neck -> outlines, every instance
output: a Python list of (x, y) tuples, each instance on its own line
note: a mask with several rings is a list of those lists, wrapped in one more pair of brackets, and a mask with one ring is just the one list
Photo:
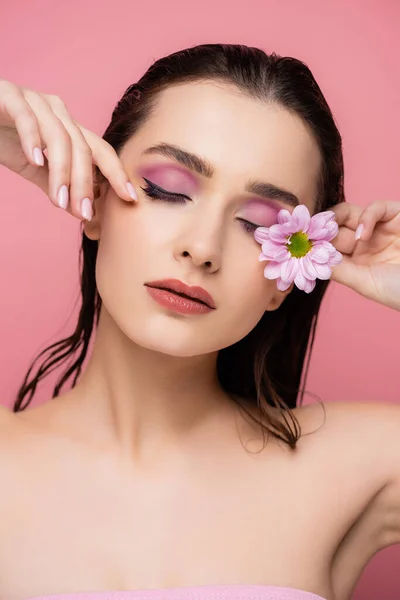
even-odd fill
[(217, 379), (216, 368), (217, 353), (199, 356), (183, 357), (170, 356), (138, 345), (128, 338), (115, 323), (103, 305), (92, 353), (81, 380), (70, 393), (77, 402), (77, 410), (90, 431), (103, 443), (115, 445), (128, 458), (137, 464), (144, 461), (157, 461), (167, 454), (169, 450), (181, 453), (215, 424), (222, 427), (233, 411), (233, 402), (222, 389)]

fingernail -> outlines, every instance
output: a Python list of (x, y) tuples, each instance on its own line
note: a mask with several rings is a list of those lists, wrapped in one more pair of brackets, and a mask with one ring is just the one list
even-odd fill
[(360, 239), (362, 235), (364, 229), (364, 225), (362, 224), (360, 224), (357, 228), (355, 234), (355, 239), (356, 241)]
[(126, 184), (126, 188), (128, 192), (128, 193), (133, 200), (137, 200), (137, 196), (134, 188), (132, 184), (133, 183), (127, 182)]
[(60, 187), (58, 194), (58, 204), (60, 208), (66, 209), (68, 205), (68, 198), (69, 194), (68, 192), (68, 188), (65, 184)]
[(39, 166), (44, 166), (44, 156), (41, 149), (39, 147), (35, 147), (33, 150), (33, 156), (35, 163)]
[(91, 220), (93, 215), (93, 211), (91, 201), (89, 198), (85, 198), (82, 200), (81, 207), (81, 213), (83, 218), (89, 221)]

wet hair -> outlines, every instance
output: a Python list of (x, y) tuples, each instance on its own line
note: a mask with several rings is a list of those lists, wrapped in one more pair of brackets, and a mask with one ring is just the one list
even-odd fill
[[(192, 82), (221, 82), (231, 85), (251, 98), (281, 107), (300, 118), (311, 133), (318, 146), (322, 160), (317, 185), (315, 213), (345, 201), (343, 185), (344, 172), (341, 136), (335, 124), (334, 118), (319, 86), (307, 65), (298, 59), (269, 54), (258, 48), (231, 44), (204, 44), (172, 53), (154, 62), (138, 82), (129, 86), (113, 110), (112, 117), (103, 137), (119, 154), (127, 142), (153, 114), (160, 92), (174, 85)], [(305, 390), (301, 385), (302, 372), (306, 381), (321, 303), (330, 281), (317, 279), (315, 289), (309, 295), (295, 287), (275, 311), (266, 311), (252, 331), (236, 343), (219, 351), (217, 359), (217, 374), (222, 387), (239, 405), (241, 397), (255, 407), (258, 418), (247, 414), (261, 426), (263, 433), (271, 433), (294, 449), (301, 435), (300, 424), (292, 411), (296, 406), (297, 398), (302, 403)], [(75, 330), (71, 335), (45, 348), (32, 363), (18, 392), (13, 411), (18, 412), (26, 408), (34, 394), (38, 383), (58, 366), (68, 360), (72, 363), (59, 378), (54, 388), (53, 397), (57, 397), (63, 385), (71, 378), (73, 388), (81, 372), (93, 331), (98, 324), (102, 302), (96, 286), (95, 271), (98, 243), (85, 235), (82, 222), (82, 240), (80, 254), (81, 291), (82, 302)], [(42, 362), (34, 376), (29, 379), (36, 362), (48, 351), (50, 355)], [(95, 176), (98, 183), (106, 179), (96, 166)], [(288, 421), (288, 416), (293, 424), (293, 430)]]

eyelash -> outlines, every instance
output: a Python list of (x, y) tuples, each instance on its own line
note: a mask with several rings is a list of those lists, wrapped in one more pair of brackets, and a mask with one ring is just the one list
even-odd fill
[[(142, 190), (146, 193), (146, 195), (154, 199), (168, 202), (173, 203), (183, 203), (187, 200), (191, 200), (189, 197), (182, 194), (173, 194), (162, 189), (157, 186), (144, 177), (143, 179), (147, 182), (147, 187), (140, 186)], [(259, 227), (262, 225), (257, 225), (246, 220), (238, 218), (246, 232), (253, 233)]]

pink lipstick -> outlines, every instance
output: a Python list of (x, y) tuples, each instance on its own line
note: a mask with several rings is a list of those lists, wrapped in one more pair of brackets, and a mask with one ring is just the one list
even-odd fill
[(203, 314), (215, 309), (215, 304), (211, 295), (203, 288), (196, 286), (189, 286), (177, 279), (167, 279), (163, 280), (149, 282), (145, 284), (149, 293), (153, 299), (163, 306), (171, 310), (185, 314)]

